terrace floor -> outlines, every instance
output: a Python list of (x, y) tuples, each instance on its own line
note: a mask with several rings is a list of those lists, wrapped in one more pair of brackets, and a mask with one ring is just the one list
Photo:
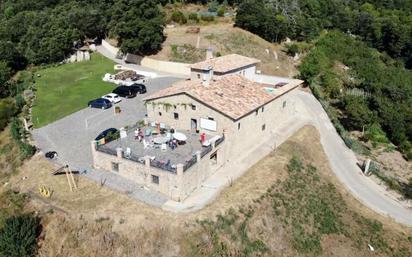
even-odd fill
[[(97, 148), (101, 151), (108, 152), (116, 155), (116, 148), (122, 148), (124, 155), (128, 147), (131, 151), (131, 157), (130, 159), (143, 162), (145, 156), (149, 156), (162, 163), (167, 163), (170, 159), (170, 165), (184, 164), (194, 156), (195, 156), (197, 151), (201, 151), (206, 148), (201, 146), (200, 138), (200, 134), (183, 131), (176, 131), (186, 135), (187, 137), (186, 143), (182, 145), (178, 145), (177, 148), (173, 149), (168, 146), (166, 151), (160, 150), (160, 145), (156, 146), (152, 141), (155, 137), (163, 137), (166, 135), (158, 135), (146, 136), (145, 140), (150, 143), (150, 147), (144, 148), (144, 144), (135, 138), (134, 132), (134, 128), (127, 130), (127, 137), (117, 139)], [(206, 134), (206, 139), (210, 139), (212, 136)]]

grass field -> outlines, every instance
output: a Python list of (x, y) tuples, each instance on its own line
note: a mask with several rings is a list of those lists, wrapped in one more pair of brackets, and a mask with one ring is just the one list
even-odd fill
[(113, 89), (113, 84), (103, 82), (102, 78), (105, 73), (111, 73), (113, 70), (113, 62), (99, 54), (93, 54), (90, 61), (71, 64), (65, 64), (60, 66), (48, 68), (39, 71), (40, 76), (36, 80), (36, 87), (37, 91), (32, 113), (34, 127), (39, 128), (86, 107), (89, 100), (96, 98), (109, 92)]

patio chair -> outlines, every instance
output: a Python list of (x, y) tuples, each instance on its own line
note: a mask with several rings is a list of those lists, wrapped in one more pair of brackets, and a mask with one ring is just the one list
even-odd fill
[(150, 128), (146, 128), (148, 129), (145, 129), (145, 134), (143, 135), (147, 136), (150, 136), (152, 132)]
[(145, 149), (149, 148), (150, 144), (144, 139), (143, 140), (144, 149)]
[(125, 156), (127, 158), (131, 158), (131, 148), (127, 147), (126, 149)]
[(164, 142), (162, 145), (161, 143), (161, 150), (162, 152), (166, 152), (167, 150), (167, 146)]
[(166, 127), (165, 123), (160, 123), (160, 128), (162, 129), (166, 129)]

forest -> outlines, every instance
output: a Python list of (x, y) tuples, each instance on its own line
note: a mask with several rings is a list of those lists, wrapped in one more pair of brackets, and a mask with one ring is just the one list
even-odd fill
[(412, 159), (412, 70), (412, 1), (364, 0), (347, 1), (343, 0), (246, 0), (240, 2), (237, 12), (236, 25), (259, 35), (272, 42), (283, 42), (287, 37), (298, 42), (290, 45), (288, 51), (293, 54), (305, 52), (310, 49), (300, 66), (300, 78), (304, 79), (315, 91), (316, 96), (325, 101), (332, 110), (329, 115), (332, 120), (336, 119), (342, 129), (352, 131), (366, 131), (365, 135), (370, 135), (364, 140), (384, 141), (388, 139), (398, 147), (407, 159)]

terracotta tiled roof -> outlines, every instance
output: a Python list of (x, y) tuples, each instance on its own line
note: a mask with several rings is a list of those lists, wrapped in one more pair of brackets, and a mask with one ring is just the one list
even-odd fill
[(159, 91), (143, 99), (148, 101), (169, 96), (181, 94), (186, 94), (234, 120), (238, 120), (244, 116), (281, 95), (295, 88), (303, 82), (299, 80), (291, 80), (288, 84), (281, 87), (270, 92), (265, 88), (270, 87), (274, 86), (251, 81), (240, 75), (233, 74), (222, 76), (215, 80), (210, 81), (209, 85), (203, 85), (201, 80), (188, 80), (178, 81), (170, 87)]
[(259, 63), (261, 61), (260, 60), (243, 56), (242, 55), (234, 54), (229, 54), (231, 55), (227, 55), (219, 57), (214, 58), (193, 64), (190, 67), (194, 69), (203, 70), (209, 70), (209, 67), (213, 67), (214, 72), (226, 73), (227, 72), (233, 70), (253, 64)]

